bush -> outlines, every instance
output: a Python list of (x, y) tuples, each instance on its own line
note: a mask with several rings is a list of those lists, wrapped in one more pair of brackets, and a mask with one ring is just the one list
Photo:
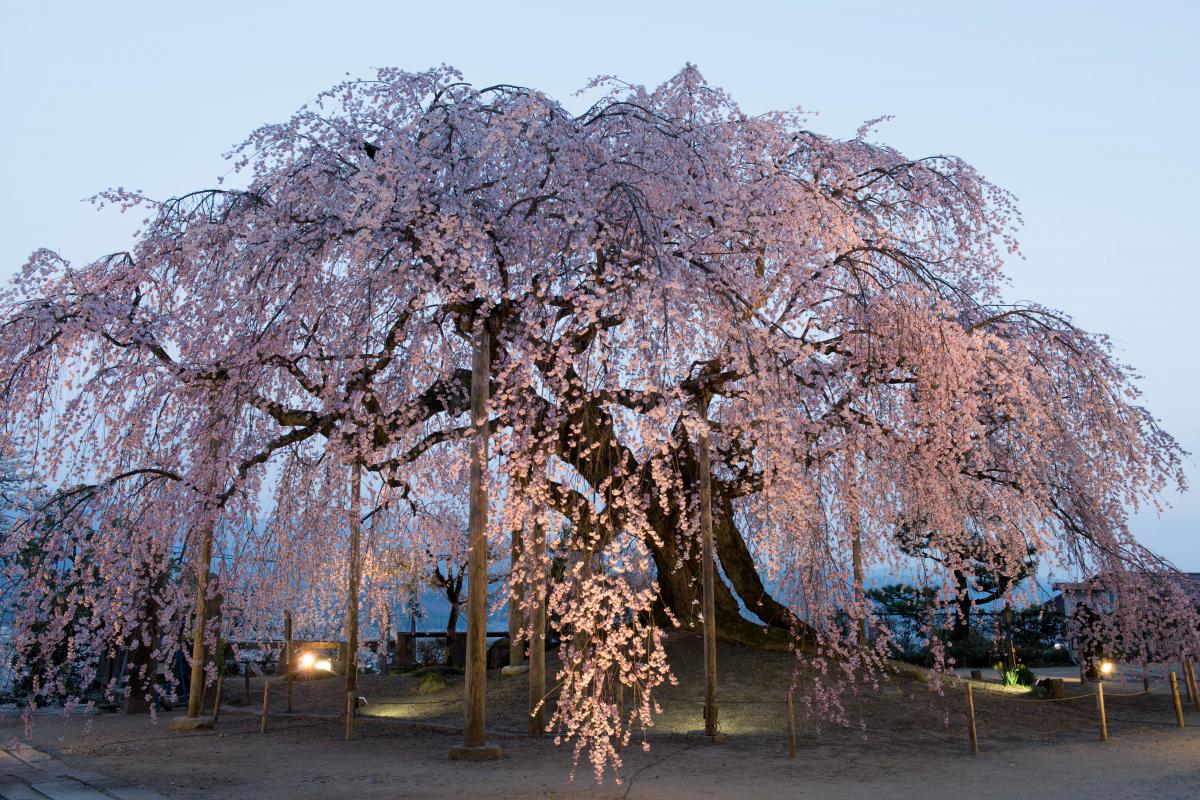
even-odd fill
[(994, 668), (999, 673), (1005, 686), (1016, 686), (1033, 687), (1036, 680), (1034, 673), (1024, 664), (1017, 664), (1014, 668), (1010, 669), (1002, 662), (995, 664)]

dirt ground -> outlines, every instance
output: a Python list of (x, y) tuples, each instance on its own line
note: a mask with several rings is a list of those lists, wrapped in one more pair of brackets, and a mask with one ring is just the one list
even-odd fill
[[(798, 709), (798, 758), (787, 759), (783, 697), (791, 678), (791, 656), (721, 646), (721, 721), (729, 741), (717, 746), (688, 739), (686, 732), (701, 727), (701, 681), (695, 668), (677, 669), (681, 685), (662, 691), (663, 716), (649, 737), (651, 751), (628, 747), (619, 785), (611, 772), (596, 786), (589, 765), (583, 762), (570, 782), (571, 749), (522, 735), (526, 677), (489, 674), (489, 729), (508, 757), (492, 763), (451, 763), (446, 754), (459, 741), (460, 679), (438, 693), (415, 694), (415, 680), (398, 676), (363, 676), (359, 687), (371, 716), (358, 720), (355, 740), (346, 743), (337, 710), (342, 687), (337, 679), (296, 684), (293, 715), (284, 714), (282, 686), (273, 685), (270, 732), (260, 735), (258, 714), (231, 710), (243, 692), (240, 683), (226, 687), (226, 709), (216, 730), (171, 735), (165, 720), (102, 714), (87, 721), (38, 716), (30, 744), (76, 767), (149, 788), (171, 798), (460, 798), (700, 798), (715, 797), (912, 798), (952, 794), (968, 798), (1200, 798), (1200, 712), (1187, 711), (1189, 728), (1177, 729), (1170, 697), (1161, 690), (1131, 698), (1142, 686), (1106, 686), (1110, 742), (1099, 742), (1095, 697), (1048, 703), (980, 686), (975, 693), (982, 755), (968, 754), (963, 686), (957, 684), (940, 694), (918, 680), (900, 677), (853, 697), (847, 705), (848, 726), (813, 723)], [(682, 635), (670, 643), (672, 664), (699, 665), (699, 641)], [(24, 726), (17, 719), (0, 720), (0, 737), (24, 739)], [(258, 681), (252, 688), (251, 705), (262, 703)]]

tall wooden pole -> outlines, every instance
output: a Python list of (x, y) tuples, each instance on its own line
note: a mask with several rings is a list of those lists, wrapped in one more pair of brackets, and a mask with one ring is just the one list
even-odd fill
[(717, 679), (716, 666), (715, 581), (715, 562), (712, 519), (711, 476), (708, 427), (708, 412), (709, 398), (705, 393), (699, 403), (700, 420), (698, 424), (697, 451), (703, 570), (703, 645), (705, 672), (704, 734), (714, 738), (718, 732)]
[(485, 743), (486, 711), (486, 637), (488, 553), (486, 535), (488, 504), (484, 475), (488, 462), (488, 400), (490, 369), (490, 334), (487, 321), (480, 321), (475, 332), (471, 392), (471, 418), (474, 429), (471, 447), (467, 615), (468, 621), (464, 700), (464, 748), (482, 748)]
[[(510, 588), (511, 592), (508, 609), (509, 660), (510, 666), (519, 666), (525, 663), (522, 641), (522, 604), (524, 592), (522, 583), (510, 580)], [(510, 576), (519, 562), (521, 551), (521, 534), (520, 530), (513, 530), (510, 557)]]
[[(855, 602), (861, 605), (865, 603), (864, 596), (865, 592), (860, 519), (858, 505), (854, 490), (854, 484), (857, 479), (857, 463), (853, 461), (852, 456), (848, 456), (848, 462), (844, 471), (843, 495), (846, 508), (848, 530), (851, 538), (852, 556), (852, 577)], [(867, 628), (865, 616), (858, 621), (857, 644), (861, 648), (867, 645)]]
[(537, 577), (530, 588), (532, 595), (529, 648), (529, 734), (542, 735), (545, 731), (545, 719), (543, 699), (545, 695), (545, 640), (547, 587), (545, 577), (542, 573), (546, 549), (545, 532), (540, 524), (534, 522), (533, 552), (530, 557), (537, 571)]
[[(348, 562), (347, 609), (347, 654), (343, 661), (346, 666), (346, 691), (348, 696), (357, 697), (357, 667), (356, 656), (358, 648), (359, 628), (359, 599), (361, 570), (360, 557), (361, 535), (361, 464), (356, 459), (351, 468), (349, 495), (350, 551)], [(347, 731), (352, 730), (350, 717), (354, 714), (355, 703), (348, 703), (346, 707)]]
[(1103, 682), (1099, 681), (1097, 684), (1097, 704), (1100, 733), (1100, 741), (1104, 742), (1108, 742), (1108, 734), (1106, 714), (1104, 699)]

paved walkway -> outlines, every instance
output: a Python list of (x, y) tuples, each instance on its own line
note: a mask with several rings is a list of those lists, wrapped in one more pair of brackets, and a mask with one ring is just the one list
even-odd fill
[(43, 752), (27, 746), (21, 745), (0, 750), (0, 799), (5, 800), (101, 800), (115, 798), (119, 800), (166, 800), (163, 796), (147, 789), (119, 785), (119, 782), (89, 771), (74, 769)]

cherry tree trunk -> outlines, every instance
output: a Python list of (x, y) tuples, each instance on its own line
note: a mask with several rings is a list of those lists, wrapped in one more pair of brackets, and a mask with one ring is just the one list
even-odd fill
[(711, 480), (707, 411), (708, 403), (706, 398), (700, 402), (701, 417), (697, 439), (697, 450), (703, 571), (702, 575), (703, 593), (703, 644), (705, 675), (705, 697), (704, 714), (706, 735), (714, 737), (717, 733), (718, 712), (716, 694), (717, 685), (716, 662), (716, 621), (714, 540), (713, 533)]
[[(357, 667), (356, 658), (359, 636), (359, 596), (361, 572), (360, 557), (361, 535), (361, 464), (356, 460), (352, 465), (349, 498), (350, 553), (349, 553), (347, 597), (347, 656), (344, 660), (346, 667), (346, 690), (349, 695), (357, 696)], [(348, 704), (346, 712), (348, 716), (353, 714), (354, 704)]]
[(540, 735), (545, 732), (545, 717), (543, 701), (545, 694), (545, 641), (547, 590), (545, 578), (542, 574), (546, 548), (545, 532), (540, 524), (535, 524), (533, 545), (534, 549), (531, 560), (538, 570), (537, 577), (530, 589), (532, 593), (532, 606), (530, 612), (529, 664), (529, 734)]
[(187, 716), (193, 718), (200, 716), (202, 708), (205, 678), (205, 636), (207, 624), (208, 601), (207, 597), (210, 580), (213, 544), (213, 524), (208, 520), (201, 533), (200, 555), (197, 564), (197, 590), (196, 613), (193, 634), (192, 661), (190, 676)]
[(470, 504), (468, 534), (468, 589), (467, 612), (468, 622), (464, 701), (464, 747), (482, 747), (485, 742), (486, 712), (486, 651), (487, 573), (488, 559), (486, 538), (488, 503), (484, 474), (488, 460), (488, 426), (487, 413), (490, 364), (490, 336), (486, 321), (481, 321), (475, 335), (471, 391), (471, 417), (474, 430), (472, 443), (470, 473)]

